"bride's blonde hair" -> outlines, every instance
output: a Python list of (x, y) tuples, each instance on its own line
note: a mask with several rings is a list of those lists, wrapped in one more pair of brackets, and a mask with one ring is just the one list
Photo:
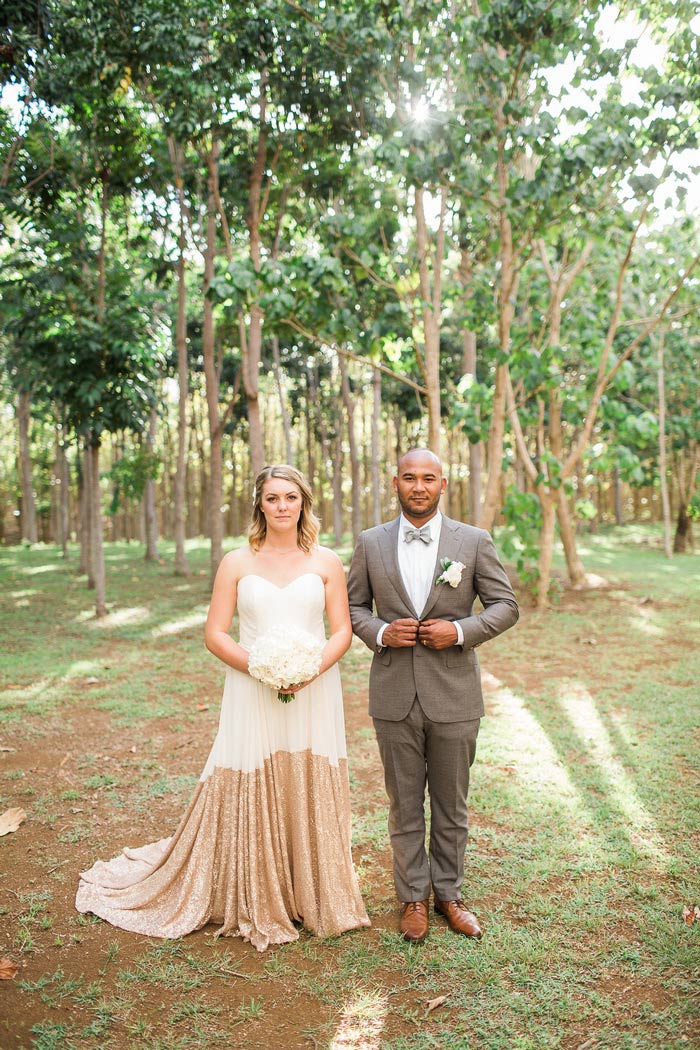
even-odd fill
[(258, 551), (265, 540), (267, 528), (265, 517), (262, 510), (262, 496), (264, 483), (271, 478), (279, 478), (290, 482), (299, 489), (302, 499), (302, 506), (297, 525), (297, 544), (304, 552), (309, 553), (316, 544), (321, 525), (312, 510), (313, 498), (311, 490), (303, 475), (293, 466), (285, 464), (265, 466), (255, 479), (254, 498), (251, 520), (248, 532), (248, 541), (252, 550)]

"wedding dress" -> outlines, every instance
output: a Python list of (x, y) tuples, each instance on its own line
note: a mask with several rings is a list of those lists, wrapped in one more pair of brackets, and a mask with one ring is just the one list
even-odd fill
[[(120, 855), (82, 873), (76, 899), (77, 911), (93, 913), (124, 930), (173, 939), (210, 923), (220, 924), (219, 934), (242, 936), (258, 949), (298, 939), (297, 922), (321, 937), (369, 925), (351, 858), (349, 790), (339, 666), (334, 665), (286, 704), (279, 702), (276, 691), (233, 669), (227, 668), (218, 732), (193, 797), (173, 836), (136, 849), (125, 848)], [(325, 596), (323, 580), (316, 573), (304, 573), (283, 588), (256, 574), (244, 576), (238, 583), (240, 642), (246, 648), (274, 624), (299, 626), (323, 639)]]

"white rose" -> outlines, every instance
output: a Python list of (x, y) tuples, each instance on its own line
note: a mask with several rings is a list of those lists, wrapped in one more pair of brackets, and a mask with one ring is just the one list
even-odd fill
[(443, 577), (444, 581), (454, 588), (458, 586), (461, 581), (462, 573), (465, 567), (464, 563), (458, 562), (454, 562), (443, 572)]

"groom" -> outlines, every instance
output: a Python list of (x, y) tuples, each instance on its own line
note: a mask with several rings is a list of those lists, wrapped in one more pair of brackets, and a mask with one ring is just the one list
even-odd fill
[[(412, 449), (401, 457), (393, 484), (402, 510), (399, 518), (361, 533), (353, 557), (348, 582), (352, 629), (374, 653), (370, 675), (370, 704), (390, 802), (389, 823), (396, 889), (401, 905), (400, 931), (407, 941), (421, 942), (428, 933), (428, 907), (431, 883), (435, 909), (455, 932), (480, 938), (480, 925), (461, 899), (467, 831), (467, 795), (483, 704), (476, 647), (511, 627), (518, 619), (517, 603), (488, 532), (444, 517), (437, 508), (447, 483), (437, 457), (427, 449)], [(431, 816), (429, 856), (425, 848), (424, 801), (427, 781)], [(478, 596), (484, 609), (475, 615), (471, 607)]]

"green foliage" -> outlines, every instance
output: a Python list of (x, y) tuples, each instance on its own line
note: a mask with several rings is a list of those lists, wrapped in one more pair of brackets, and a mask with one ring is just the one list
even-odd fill
[(112, 465), (109, 474), (114, 484), (112, 498), (109, 510), (109, 515), (115, 515), (126, 500), (137, 501), (141, 499), (145, 490), (148, 479), (157, 480), (162, 466), (162, 461), (159, 456), (142, 446), (135, 449), (129, 454), (124, 454)]
[(539, 556), (539, 538), (542, 522), (541, 506), (535, 494), (524, 492), (512, 484), (507, 490), (502, 512), (507, 526), (499, 531), (499, 545), (506, 558), (515, 564), (520, 580), (534, 594), (539, 576), (537, 564)]
[(461, 377), (451, 398), (447, 399), (449, 407), (448, 426), (458, 428), (465, 432), (470, 443), (477, 443), (486, 437), (488, 430), (488, 423), (493, 397), (492, 389), (488, 384), (479, 382), (471, 374), (467, 373)]

